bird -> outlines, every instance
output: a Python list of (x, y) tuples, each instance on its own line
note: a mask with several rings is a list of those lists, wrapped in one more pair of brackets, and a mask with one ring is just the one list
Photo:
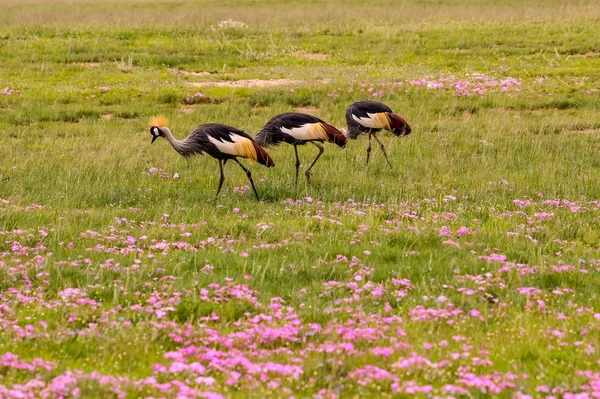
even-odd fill
[(346, 115), (348, 130), (342, 130), (342, 133), (350, 139), (356, 139), (363, 134), (368, 134), (369, 139), (366, 162), (368, 166), (371, 150), (371, 136), (378, 142), (389, 166), (393, 169), (392, 165), (388, 157), (383, 144), (375, 135), (382, 129), (387, 130), (398, 136), (405, 136), (411, 134), (411, 127), (402, 117), (393, 112), (391, 108), (382, 103), (374, 101), (360, 101), (352, 104), (347, 108)]
[(251, 172), (236, 158), (245, 158), (252, 162), (257, 162), (270, 168), (275, 165), (272, 159), (264, 149), (256, 143), (254, 139), (242, 130), (227, 125), (216, 123), (208, 123), (197, 126), (184, 140), (177, 140), (170, 131), (167, 118), (163, 116), (152, 117), (149, 124), (152, 137), (151, 145), (159, 137), (167, 139), (172, 146), (178, 153), (186, 158), (206, 153), (219, 161), (220, 179), (217, 194), (219, 194), (225, 179), (223, 169), (228, 160), (232, 160), (238, 164), (247, 175), (257, 200), (260, 200), (252, 178)]
[(311, 173), (312, 168), (321, 156), (324, 150), (323, 146), (318, 143), (331, 142), (336, 144), (340, 147), (344, 148), (347, 140), (340, 130), (335, 127), (312, 115), (300, 113), (284, 113), (276, 116), (269, 120), (254, 138), (257, 143), (264, 147), (270, 147), (278, 145), (284, 142), (290, 144), (294, 147), (296, 162), (295, 184), (298, 185), (298, 178), (300, 163), (297, 146), (310, 143), (319, 149), (319, 153), (305, 172), (307, 180), (310, 181)]

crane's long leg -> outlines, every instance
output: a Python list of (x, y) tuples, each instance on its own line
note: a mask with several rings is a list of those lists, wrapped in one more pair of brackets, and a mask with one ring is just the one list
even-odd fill
[(310, 181), (310, 175), (311, 177), (310, 171), (311, 169), (317, 161), (321, 156), (324, 151), (324, 148), (320, 145), (315, 142), (309, 142), (319, 148), (319, 153), (317, 156), (306, 171), (305, 174), (308, 181)]
[(373, 134), (373, 138), (378, 142), (383, 153), (390, 168), (393, 170), (392, 164), (391, 164), (390, 160), (389, 160), (383, 144), (376, 136), (377, 135)]
[(370, 157), (371, 151), (371, 132), (369, 132), (368, 135), (368, 142), (367, 153), (366, 164), (368, 165)]
[(298, 181), (298, 176), (299, 172), (300, 162), (297, 149), (297, 145), (295, 144), (293, 144), (296, 158), (296, 162), (295, 166), (296, 170), (295, 177), (295, 183), (297, 187)]
[(238, 158), (233, 158), (233, 159), (245, 172), (251, 184), (253, 190), (255, 194), (257, 200), (259, 200), (259, 197), (254, 184), (251, 174), (251, 172), (240, 163), (237, 159)]
[[(223, 162), (220, 158), (219, 160), (220, 178), (218, 189), (216, 195), (217, 196), (218, 196), (222, 187), (223, 183), (225, 179), (223, 169)], [(225, 161), (226, 163), (226, 160)]]

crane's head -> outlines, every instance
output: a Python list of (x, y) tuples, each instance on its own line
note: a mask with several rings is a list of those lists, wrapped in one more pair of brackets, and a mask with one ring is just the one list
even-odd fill
[(150, 132), (152, 136), (152, 144), (159, 137), (166, 138), (165, 130), (168, 130), (167, 126), (168, 122), (167, 118), (163, 116), (155, 116), (150, 120), (149, 124), (150, 128)]

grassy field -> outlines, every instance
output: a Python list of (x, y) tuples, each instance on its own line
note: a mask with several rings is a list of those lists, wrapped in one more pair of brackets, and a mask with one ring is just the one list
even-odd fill
[[(395, 397), (597, 397), (600, 393), (600, 63), (600, 6), (596, 1), (432, 0), (398, 1), (144, 1), (0, 1), (0, 398), (128, 397), (294, 397), (298, 398)], [(270, 149), (276, 168), (250, 165), (262, 201), (256, 202), (239, 167), (227, 164), (224, 191), (215, 199), (219, 175), (216, 161), (207, 156), (185, 161), (163, 139), (152, 145), (147, 123), (152, 115), (165, 114), (176, 137), (183, 138), (199, 123), (224, 122), (254, 135), (268, 119), (281, 112), (307, 112), (344, 128), (346, 106), (364, 98), (385, 102), (412, 124), (413, 134), (404, 138), (381, 134), (395, 169), (390, 170), (377, 146), (366, 168), (366, 137), (352, 142), (343, 150), (328, 144), (310, 183), (293, 184), (294, 157), (291, 145)], [(316, 149), (309, 145), (299, 150), (304, 169), (316, 154)]]

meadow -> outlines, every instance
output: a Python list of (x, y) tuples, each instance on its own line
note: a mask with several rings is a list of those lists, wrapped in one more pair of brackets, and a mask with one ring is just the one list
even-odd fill
[[(313, 398), (384, 397), (428, 397), (592, 398), (600, 396), (600, 7), (596, 1), (356, 0), (193, 1), (189, 0), (33, 1), (0, 0), (0, 398), (249, 397)], [(394, 167), (391, 171), (376, 145), (366, 167), (366, 137), (349, 142), (345, 150), (328, 143), (308, 185), (303, 174), (295, 187), (293, 147), (285, 145), (269, 150), (276, 168), (250, 165), (262, 201), (256, 201), (240, 168), (227, 164), (225, 187), (217, 198), (218, 162), (206, 156), (185, 161), (162, 139), (151, 145), (148, 120), (159, 113), (168, 117), (175, 137), (183, 138), (200, 123), (221, 122), (255, 134), (270, 117), (282, 112), (307, 112), (345, 128), (345, 107), (364, 98), (385, 102), (412, 124), (412, 135), (400, 138), (380, 133)], [(299, 150), (304, 169), (316, 154), (316, 149), (309, 145)]]

